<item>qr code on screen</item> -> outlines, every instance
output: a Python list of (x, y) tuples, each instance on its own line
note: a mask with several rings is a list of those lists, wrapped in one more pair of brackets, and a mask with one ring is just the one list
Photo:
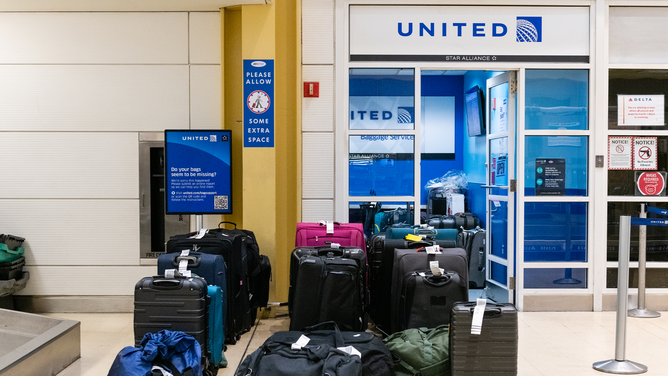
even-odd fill
[(228, 195), (214, 195), (214, 210), (226, 210), (229, 208), (228, 199)]

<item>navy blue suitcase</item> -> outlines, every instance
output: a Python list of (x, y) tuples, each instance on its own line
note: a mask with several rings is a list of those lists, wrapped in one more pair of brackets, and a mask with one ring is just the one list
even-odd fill
[(175, 252), (158, 256), (158, 275), (165, 275), (165, 270), (172, 269), (179, 269), (179, 265), (182, 260), (187, 262), (187, 269), (198, 276), (204, 278), (208, 285), (212, 285), (219, 286), (221, 289), (225, 298), (222, 303), (223, 321), (226, 332), (231, 325), (226, 320), (232, 316), (228, 314), (227, 295), (228, 291), (227, 284), (227, 267), (223, 256), (190, 251), (186, 256), (181, 252)]

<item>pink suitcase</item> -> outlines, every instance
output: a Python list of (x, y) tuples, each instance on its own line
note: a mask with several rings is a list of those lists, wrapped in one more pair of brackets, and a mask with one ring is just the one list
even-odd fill
[(295, 247), (315, 247), (327, 245), (329, 243), (337, 243), (342, 246), (348, 246), (357, 247), (366, 250), (366, 245), (363, 224), (359, 223), (344, 223), (322, 221), (318, 223), (298, 223), (296, 231)]

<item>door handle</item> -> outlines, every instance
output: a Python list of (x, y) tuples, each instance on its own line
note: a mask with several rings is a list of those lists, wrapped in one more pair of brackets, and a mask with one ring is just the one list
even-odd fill
[(507, 186), (488, 185), (482, 185), (481, 188), (485, 188), (488, 189), (492, 188), (503, 189), (509, 189), (509, 187)]

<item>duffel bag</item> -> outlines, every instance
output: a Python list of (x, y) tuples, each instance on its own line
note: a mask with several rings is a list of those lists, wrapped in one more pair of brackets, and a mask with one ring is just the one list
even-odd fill
[(384, 339), (385, 344), (398, 361), (395, 367), (395, 372), (397, 376), (446, 376), (450, 375), (449, 336), (449, 325), (442, 325), (432, 329), (424, 328), (407, 329), (406, 331), (397, 332)]

